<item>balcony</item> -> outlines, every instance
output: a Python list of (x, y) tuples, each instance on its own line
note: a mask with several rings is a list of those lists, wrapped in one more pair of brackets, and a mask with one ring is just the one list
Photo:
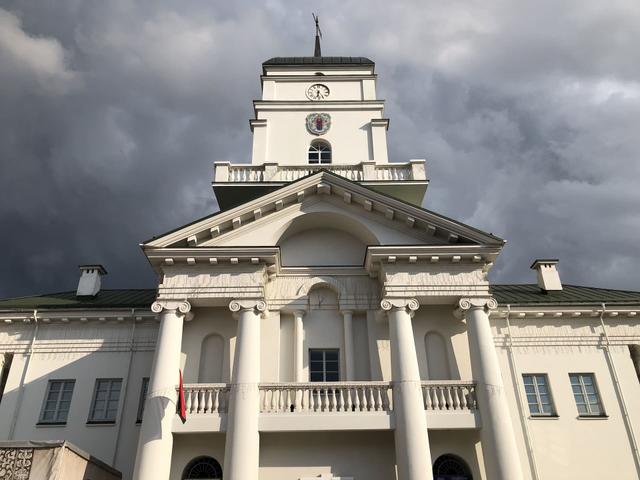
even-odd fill
[[(260, 383), (260, 412), (259, 427), (261, 431), (371, 430), (394, 429), (393, 386), (391, 382), (328, 382), (324, 383)], [(429, 428), (444, 429), (477, 428), (479, 424), (474, 382), (449, 380), (451, 381), (422, 381), (423, 402)], [(184, 386), (187, 421), (184, 425), (178, 421), (174, 422), (174, 433), (187, 432), (225, 431), (230, 389), (228, 384), (188, 384)]]
[[(426, 178), (425, 159), (420, 159), (402, 163), (375, 164), (372, 160), (355, 164), (316, 164), (282, 165), (277, 163), (253, 164), (231, 164), (227, 162), (215, 162), (213, 187), (221, 207), (225, 209), (234, 206), (251, 195), (259, 196), (289, 182), (295, 181), (320, 170), (326, 170), (352, 181), (360, 182), (382, 192), (413, 203), (421, 203), (428, 183)], [(401, 190), (397, 188), (400, 183), (404, 186)]]

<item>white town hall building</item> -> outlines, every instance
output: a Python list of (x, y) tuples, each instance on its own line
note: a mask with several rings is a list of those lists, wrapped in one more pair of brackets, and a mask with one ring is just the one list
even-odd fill
[[(34, 476), (35, 457), (45, 440), (66, 440), (121, 472), (124, 479), (147, 480), (217, 479), (236, 480), (467, 480), (638, 479), (640, 474), (640, 292), (562, 285), (554, 260), (537, 260), (528, 285), (490, 285), (486, 277), (505, 243), (500, 238), (422, 208), (428, 183), (423, 159), (389, 163), (384, 102), (377, 98), (374, 62), (362, 57), (316, 57), (274, 58), (263, 63), (262, 98), (254, 102), (252, 163), (216, 162), (213, 186), (221, 211), (143, 243), (143, 250), (160, 279), (157, 290), (102, 290), (103, 266), (84, 265), (77, 291), (0, 301), (0, 479), (55, 478)], [(180, 370), (183, 374), (186, 422), (176, 414)], [(67, 474), (64, 480), (106, 477)]]

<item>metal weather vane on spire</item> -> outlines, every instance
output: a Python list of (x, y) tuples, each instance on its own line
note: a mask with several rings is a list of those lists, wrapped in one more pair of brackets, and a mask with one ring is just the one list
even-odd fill
[(322, 33), (319, 26), (319, 17), (314, 13), (312, 13), (312, 16), (315, 22), (316, 27), (315, 46), (314, 53), (314, 57), (321, 57), (321, 49), (320, 40), (322, 37)]

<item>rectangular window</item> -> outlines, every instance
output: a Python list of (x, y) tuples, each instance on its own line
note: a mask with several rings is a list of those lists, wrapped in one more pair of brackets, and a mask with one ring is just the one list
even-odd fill
[(119, 399), (121, 389), (122, 379), (97, 379), (96, 382), (88, 423), (115, 423), (117, 414)]
[(145, 376), (142, 380), (140, 395), (136, 423), (141, 423), (143, 418), (144, 408), (146, 398), (148, 390), (149, 378)]
[(553, 404), (547, 375), (543, 374), (524, 374), (523, 378), (526, 396), (531, 416), (553, 416), (556, 414)]
[(75, 380), (49, 380), (39, 420), (39, 424), (66, 424), (67, 420), (74, 388)]
[(339, 349), (309, 349), (309, 357), (310, 381), (315, 382), (324, 382), (339, 381)]
[(590, 373), (569, 373), (571, 385), (579, 416), (605, 416), (600, 399), (595, 380), (594, 374)]

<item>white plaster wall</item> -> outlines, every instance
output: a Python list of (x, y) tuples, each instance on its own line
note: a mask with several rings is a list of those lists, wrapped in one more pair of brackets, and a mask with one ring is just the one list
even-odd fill
[(303, 204), (297, 204), (288, 206), (280, 211), (269, 215), (251, 223), (251, 228), (241, 228), (227, 233), (206, 243), (207, 246), (263, 246), (276, 245), (294, 221), (301, 221), (303, 217), (308, 216), (308, 221), (315, 228), (330, 228), (342, 230), (371, 245), (376, 241), (382, 245), (434, 244), (437, 240), (416, 229), (410, 229), (400, 222), (391, 221), (375, 213), (368, 212), (358, 206), (344, 204), (340, 199), (324, 196), (314, 196), (304, 200)]
[(330, 473), (336, 476), (353, 476), (355, 480), (387, 480), (395, 478), (395, 461), (393, 431), (377, 431), (355, 432), (344, 431), (342, 432), (267, 433), (261, 433), (260, 469), (259, 480), (297, 480), (302, 476), (317, 476), (323, 473)]
[[(332, 148), (332, 164), (355, 164), (365, 161), (374, 160), (373, 155), (370, 127), (370, 120), (382, 118), (382, 108), (343, 110), (338, 110), (327, 104), (317, 103), (300, 110), (257, 110), (257, 118), (267, 120), (266, 161), (278, 163), (282, 165), (308, 165), (308, 148), (313, 140), (321, 138), (330, 144)], [(309, 133), (306, 127), (306, 118), (309, 113), (328, 113), (331, 117), (331, 125), (329, 131), (325, 134), (318, 136)]]
[(336, 294), (328, 288), (318, 288), (312, 290), (309, 295), (309, 310), (303, 320), (305, 334), (303, 345), (304, 358), (303, 363), (303, 377), (309, 379), (309, 349), (313, 348), (330, 349), (340, 349), (340, 379), (344, 380), (345, 362), (343, 336), (343, 320), (338, 308), (338, 302)]
[[(540, 479), (558, 479), (572, 478), (591, 479), (611, 478), (613, 470), (618, 478), (636, 478), (640, 475), (634, 463), (629, 437), (623, 419), (621, 405), (615, 391), (611, 369), (603, 349), (597, 345), (600, 330), (597, 319), (561, 320), (552, 323), (548, 320), (513, 320), (513, 336), (519, 346), (513, 348), (518, 371), (511, 370), (507, 349), (498, 347), (499, 356), (523, 467), (527, 474), (526, 478), (531, 478), (531, 467), (527, 457), (524, 436), (523, 421), (528, 424)], [(519, 412), (516, 395), (522, 395), (522, 373), (547, 373), (555, 407), (558, 415), (558, 419), (530, 418), (526, 398), (522, 396), (523, 412)], [(569, 373), (594, 373), (602, 403), (609, 418), (579, 419), (569, 380)], [(640, 431), (640, 387), (626, 345), (611, 348), (623, 392), (637, 436)], [(493, 319), (497, 332), (505, 333), (504, 320)], [(636, 325), (636, 335), (640, 332)]]
[(233, 365), (234, 341), (237, 330), (237, 323), (229, 309), (224, 307), (218, 308), (196, 308), (192, 310), (194, 314), (193, 320), (186, 322), (183, 329), (182, 350), (182, 364), (184, 383), (197, 383), (200, 369), (201, 350), (203, 339), (212, 334), (220, 335), (223, 339), (224, 343), (223, 363), (221, 367), (223, 382), (229, 382)]
[(429, 442), (431, 453), (432, 465), (439, 456), (446, 454), (452, 454), (457, 456), (464, 460), (471, 470), (474, 479), (481, 480), (488, 480), (484, 468), (479, 432), (475, 430), (458, 430), (454, 431), (438, 430), (429, 430)]
[[(325, 100), (337, 101), (350, 100), (363, 100), (362, 89), (362, 79), (341, 79), (323, 78), (318, 76), (299, 81), (275, 81), (275, 94), (273, 98), (264, 98), (265, 100), (292, 101), (309, 101), (306, 95), (307, 89), (314, 84), (322, 84), (328, 87), (330, 91), (329, 97)], [(313, 103), (321, 109), (322, 101), (318, 101)]]
[(461, 320), (455, 318), (453, 314), (454, 306), (436, 306), (424, 305), (414, 314), (413, 323), (414, 337), (421, 378), (425, 380), (429, 379), (429, 370), (427, 362), (427, 354), (425, 342), (425, 335), (429, 332), (437, 332), (442, 336), (452, 379), (457, 380), (463, 379), (468, 380), (472, 379), (466, 329), (466, 324)]
[(326, 228), (315, 228), (298, 233), (280, 242), (282, 263), (283, 266), (363, 266), (366, 251), (366, 245), (355, 237), (344, 231)]
[[(11, 440), (68, 440), (103, 461), (114, 466), (123, 473), (123, 478), (130, 478), (134, 460), (131, 454), (137, 446), (139, 427), (136, 422), (142, 378), (150, 375), (153, 351), (136, 351), (133, 356), (121, 345), (108, 344), (107, 342), (130, 342), (131, 324), (77, 324), (40, 326), (36, 348), (29, 365), (19, 411), (17, 407), (19, 387), (26, 362), (26, 354), (15, 353), (0, 409), (0, 438), (8, 441), (12, 420), (16, 418), (15, 434)], [(123, 382), (119, 405), (119, 420), (113, 425), (87, 425), (96, 378), (122, 378)], [(48, 382), (54, 379), (74, 379), (75, 383), (67, 425), (37, 426)], [(155, 336), (156, 324), (141, 325), (136, 336), (138, 340)], [(117, 429), (121, 428), (117, 451), (116, 447)], [(131, 364), (129, 377), (128, 372), (130, 356)]]
[(280, 361), (279, 368), (279, 381), (284, 382), (291, 382), (295, 381), (294, 364), (294, 319), (293, 314), (288, 312), (280, 314), (280, 351), (278, 356)]
[(368, 342), (368, 335), (366, 319), (366, 312), (357, 312), (353, 314), (352, 326), (353, 330), (354, 356), (354, 380), (368, 381), (372, 379), (371, 375), (369, 347)]
[(174, 434), (173, 452), (171, 462), (171, 467), (170, 480), (181, 480), (183, 470), (191, 460), (199, 456), (210, 456), (216, 459), (221, 466), (223, 466), (225, 445), (225, 433), (208, 433), (206, 434)]

